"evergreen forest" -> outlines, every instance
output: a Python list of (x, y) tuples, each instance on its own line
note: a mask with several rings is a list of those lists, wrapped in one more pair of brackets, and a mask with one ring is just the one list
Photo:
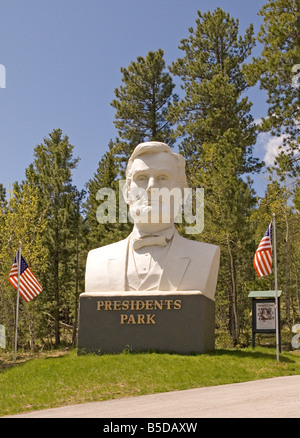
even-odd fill
[[(126, 238), (132, 228), (132, 223), (120, 219), (117, 211), (115, 223), (98, 223), (97, 210), (102, 201), (97, 194), (100, 188), (113, 188), (119, 206), (119, 182), (123, 180), (127, 161), (137, 143), (154, 140), (165, 142), (185, 157), (188, 182), (191, 189), (204, 188), (204, 230), (199, 234), (185, 235), (185, 224), (177, 224), (179, 232), (186, 237), (218, 245), (222, 251), (216, 295), (216, 330), (234, 346), (251, 344), (251, 303), (248, 295), (250, 291), (274, 290), (274, 274), (259, 278), (253, 267), (254, 254), (274, 214), (276, 218), (278, 285), (281, 292), (281, 324), (288, 332), (300, 319), (300, 101), (300, 0), (267, 0), (259, 13), (263, 18), (263, 25), (256, 35), (251, 24), (241, 35), (238, 20), (220, 8), (210, 12), (197, 11), (195, 21), (189, 29), (189, 37), (178, 42), (181, 57), (166, 66), (163, 49), (140, 55), (127, 66), (121, 67), (122, 81), (116, 87), (111, 105), (115, 113), (116, 138), (111, 140), (82, 191), (73, 184), (72, 171), (80, 166), (80, 159), (74, 152), (76, 145), (70, 144), (68, 134), (55, 126), (32, 151), (32, 163), (27, 167), (24, 181), (14, 183), (10, 192), (0, 183), (0, 323), (6, 328), (6, 349), (12, 349), (14, 345), (16, 310), (16, 292), (7, 279), (20, 241), (23, 256), (44, 288), (41, 294), (28, 303), (20, 299), (18, 338), (19, 348), (34, 351), (67, 345), (76, 347), (79, 296), (84, 290), (85, 261), (89, 250)], [(268, 166), (254, 155), (254, 147), (261, 132), (282, 140), (273, 164)], [(252, 104), (248, 96), (251, 87), (258, 87), (266, 93), (268, 111), (261, 120), (255, 121), (251, 112)], [(267, 180), (264, 196), (258, 196), (253, 187), (253, 180), (260, 172)], [(253, 58), (252, 51), (259, 43), (260, 55)]]

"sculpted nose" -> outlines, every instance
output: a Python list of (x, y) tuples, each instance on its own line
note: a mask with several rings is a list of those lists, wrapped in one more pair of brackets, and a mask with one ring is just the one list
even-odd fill
[(148, 181), (147, 192), (149, 192), (154, 186), (155, 188), (155, 181), (154, 177), (150, 177)]

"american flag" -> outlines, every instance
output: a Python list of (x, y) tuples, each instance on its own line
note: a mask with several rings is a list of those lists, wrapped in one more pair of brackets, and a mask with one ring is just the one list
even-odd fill
[(256, 271), (258, 276), (260, 277), (268, 275), (272, 273), (272, 224), (270, 223), (265, 234), (260, 243), (256, 251), (253, 262)]
[[(23, 299), (27, 302), (34, 298), (42, 291), (42, 287), (22, 256), (21, 255), (20, 278), (20, 287), (19, 292)], [(13, 264), (9, 276), (9, 280), (13, 287), (17, 290), (18, 288), (18, 272), (19, 250), (18, 250)]]

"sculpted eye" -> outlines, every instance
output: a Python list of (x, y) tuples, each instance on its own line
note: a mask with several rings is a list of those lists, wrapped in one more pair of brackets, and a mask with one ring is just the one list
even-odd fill
[(158, 181), (164, 181), (168, 179), (168, 176), (166, 175), (159, 175), (157, 178)]
[(147, 179), (145, 175), (139, 175), (138, 177), (137, 175), (136, 181), (140, 181), (141, 182), (146, 180)]

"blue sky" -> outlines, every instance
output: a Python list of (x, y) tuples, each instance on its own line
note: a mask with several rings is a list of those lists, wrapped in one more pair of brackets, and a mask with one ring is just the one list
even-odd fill
[[(110, 104), (114, 97), (114, 90), (121, 85), (121, 67), (126, 67), (139, 56), (146, 56), (149, 51), (163, 49), (167, 66), (184, 54), (177, 48), (181, 40), (189, 35), (188, 29), (195, 26), (198, 11), (213, 11), (219, 6), (235, 18), (239, 18), (241, 34), (253, 22), (256, 34), (263, 19), (257, 15), (265, 0), (209, 0), (97, 0), (0, 0), (1, 9), (0, 24), (0, 63), (6, 67), (6, 88), (0, 88), (0, 182), (6, 187), (25, 178), (25, 169), (33, 160), (33, 150), (53, 129), (60, 128), (74, 146), (74, 157), (81, 157), (78, 167), (74, 172), (73, 181), (80, 190), (96, 171), (100, 159), (107, 149), (109, 141), (118, 137), (113, 123), (115, 111)], [(256, 87), (247, 93), (253, 103), (252, 114), (256, 120), (266, 114), (265, 94)], [(269, 139), (265, 136), (260, 138), (255, 148), (255, 155), (264, 158)], [(264, 185), (263, 175), (256, 178), (256, 188), (259, 194)], [(257, 55), (261, 52), (258, 46), (252, 54)]]

